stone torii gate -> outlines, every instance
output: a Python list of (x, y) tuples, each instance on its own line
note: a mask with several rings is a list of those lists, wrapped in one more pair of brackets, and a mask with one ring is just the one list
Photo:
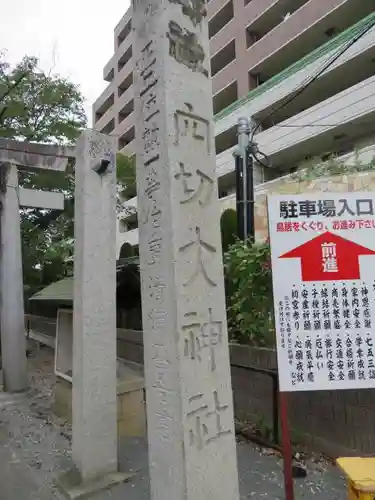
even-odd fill
[(74, 150), (69, 148), (22, 142), (0, 138), (0, 241), (0, 317), (3, 383), (5, 392), (20, 392), (26, 390), (28, 386), (26, 355), (26, 344), (24, 322), (24, 307), (20, 223), (19, 207), (27, 207), (63, 210), (64, 206), (64, 194), (26, 189), (18, 187), (18, 170), (34, 171), (40, 169), (59, 171), (65, 171), (69, 159), (74, 157)]

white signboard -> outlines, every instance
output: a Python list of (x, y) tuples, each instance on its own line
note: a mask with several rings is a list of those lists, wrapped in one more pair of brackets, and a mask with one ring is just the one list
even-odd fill
[(280, 391), (332, 390), (375, 387), (375, 214), (375, 197), (374, 193), (351, 193), (311, 193), (300, 195), (280, 195), (268, 197), (269, 226), (272, 260), (274, 299)]

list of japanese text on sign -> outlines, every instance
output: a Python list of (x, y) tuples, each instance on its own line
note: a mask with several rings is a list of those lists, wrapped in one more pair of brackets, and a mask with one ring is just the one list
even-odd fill
[(375, 387), (375, 337), (374, 333), (375, 315), (375, 197), (370, 193), (309, 193), (302, 195), (277, 195), (268, 197), (268, 205), (273, 281), (276, 335), (280, 384), (280, 391), (326, 390)]

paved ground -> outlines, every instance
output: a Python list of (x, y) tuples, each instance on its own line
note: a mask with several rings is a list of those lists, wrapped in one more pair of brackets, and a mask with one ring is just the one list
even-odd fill
[[(53, 387), (53, 378), (51, 374), (51, 355), (46, 351), (41, 351), (36, 358), (29, 360), (33, 388), (27, 397), (9, 402), (8, 398), (0, 398), (0, 500), (59, 500), (63, 498), (54, 485), (54, 477), (71, 466), (70, 445), (70, 429), (65, 423), (55, 418), (51, 410), (51, 398)], [(250, 499), (284, 499), (281, 460), (249, 443), (240, 441), (237, 448), (240, 480), (241, 500)], [(119, 454), (121, 469), (127, 471), (132, 470), (137, 472), (136, 476), (131, 482), (118, 486), (110, 491), (96, 496), (93, 500), (141, 500), (149, 498), (149, 490), (147, 464), (147, 446), (146, 441), (135, 439), (121, 443)], [(340, 500), (346, 498), (345, 484), (336, 468), (309, 461), (307, 478), (295, 481), (296, 500), (311, 500), (319, 498), (326, 500)]]

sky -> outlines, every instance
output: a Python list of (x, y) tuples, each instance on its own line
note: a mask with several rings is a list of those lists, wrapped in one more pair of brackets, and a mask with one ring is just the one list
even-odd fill
[(53, 70), (79, 86), (86, 99), (85, 106), (89, 121), (87, 125), (92, 126), (91, 108), (92, 104), (108, 84), (102, 77), (103, 68), (113, 54), (114, 43), (113, 34), (114, 28), (129, 7), (130, 0), (109, 0), (108, 3), (90, 0), (1, 0), (0, 29), (0, 50), (6, 50), (5, 59), (13, 65), (20, 61), (24, 55), (35, 56), (39, 59), (39, 67), (46, 71)]

